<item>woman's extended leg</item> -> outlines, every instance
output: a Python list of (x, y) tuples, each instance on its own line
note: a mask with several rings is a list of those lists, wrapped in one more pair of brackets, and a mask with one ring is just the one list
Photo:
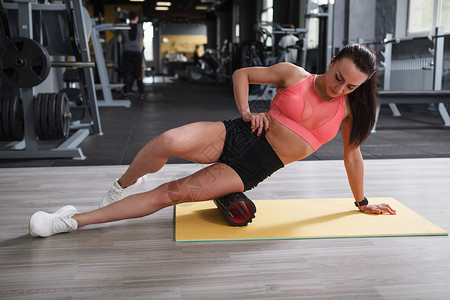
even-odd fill
[(163, 208), (185, 202), (191, 202), (209, 200), (228, 194), (235, 192), (241, 192), (245, 189), (242, 181), (236, 172), (227, 165), (219, 163), (207, 167), (191, 175), (181, 179), (164, 184), (148, 192), (132, 195), (102, 208), (85, 213), (79, 213), (74, 206), (66, 206), (51, 214), (41, 211), (37, 212), (31, 217), (29, 226), (30, 234), (36, 237), (47, 237), (58, 233), (69, 232), (90, 224), (95, 224), (140, 217), (151, 214)]
[[(30, 235), (35, 236), (40, 236), (44, 237), (63, 232), (68, 232), (89, 224), (109, 222), (148, 215), (165, 207), (184, 202), (208, 200), (234, 192), (244, 191), (244, 186), (238, 174), (231, 168), (225, 164), (217, 163), (182, 179), (167, 183), (147, 192), (122, 198), (117, 197), (111, 201), (103, 201), (100, 209), (81, 214), (72, 206), (65, 206), (53, 214), (49, 214), (41, 211), (34, 214), (30, 220)], [(148, 143), (138, 154), (128, 169), (122, 177), (124, 181), (122, 188), (128, 186), (145, 174), (158, 171), (165, 163), (169, 156), (176, 156), (200, 163), (210, 163), (218, 160), (223, 147), (225, 136), (225, 128), (223, 122), (200, 122), (180, 127), (166, 132)]]
[(74, 215), (72, 218), (78, 222), (78, 227), (82, 227), (91, 224), (102, 223), (145, 216), (153, 213), (163, 208), (185, 202), (192, 202), (210, 200), (228, 194), (235, 192), (242, 192), (244, 188), (242, 181), (236, 172), (228, 166), (224, 164), (218, 163), (205, 168), (191, 175), (181, 179), (164, 184), (150, 191), (129, 196), (108, 206), (86, 213)]
[(198, 163), (212, 163), (217, 161), (222, 151), (225, 138), (225, 125), (221, 122), (197, 122), (169, 130), (151, 140), (141, 149), (132, 162), (127, 170), (120, 178), (119, 183), (122, 188), (126, 188), (135, 182), (139, 178), (148, 173), (152, 173), (156, 172), (162, 168), (170, 157), (176, 157), (181, 158)]

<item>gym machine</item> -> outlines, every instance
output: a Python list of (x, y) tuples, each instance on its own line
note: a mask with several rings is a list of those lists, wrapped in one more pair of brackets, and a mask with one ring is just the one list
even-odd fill
[[(277, 47), (273, 44), (271, 48), (270, 54), (265, 60), (265, 65), (272, 65), (284, 61), (285, 53), (293, 49), (297, 50), (302, 56), (300, 66), (304, 67), (303, 58), (306, 58), (306, 54), (307, 50), (305, 47), (305, 37), (308, 31), (308, 28), (285, 28), (278, 24), (273, 22), (258, 22), (257, 29), (259, 34), (264, 41), (263, 44), (267, 43), (268, 38), (270, 37), (273, 43), (277, 40), (274, 38), (278, 35), (283, 35), (292, 34), (300, 38), (296, 45), (289, 46), (285, 48)], [(275, 50), (278, 48), (282, 52), (277, 55)], [(265, 27), (270, 27), (273, 29), (269, 32)]]
[[(1, 95), (1, 141), (17, 141), (7, 145), (6, 149), (0, 151), (0, 159), (37, 158), (62, 158), (85, 159), (81, 149), (76, 147), (91, 133), (102, 135), (92, 69), (95, 65), (90, 58), (88, 41), (90, 33), (90, 17), (81, 0), (66, 1), (65, 3), (45, 4), (38, 4), (33, 1), (18, 0), (13, 3), (4, 3), (0, 0), (0, 15), (6, 35), (5, 41), (0, 50), (0, 74), (2, 81), (1, 88), (15, 91), (14, 95), (6, 94)], [(66, 93), (40, 93), (36, 95), (36, 86), (45, 81), (51, 69), (58, 67), (77, 68), (80, 79), (80, 89), (90, 113), (90, 122), (77, 125), (78, 130), (69, 137), (72, 116), (68, 97)], [(50, 149), (39, 149), (38, 141), (49, 140), (57, 140), (65, 139), (58, 147)], [(75, 56), (75, 62), (61, 61), (51, 61), (50, 56)]]
[[(262, 43), (256, 42), (257, 43), (251, 42), (243, 43), (241, 48), (242, 66), (269, 66), (284, 61), (285, 53), (290, 51), (292, 49), (299, 51), (302, 55), (302, 57), (306, 57), (306, 48), (304, 48), (304, 38), (301, 38), (297, 44), (281, 49), (280, 53), (276, 57), (275, 52), (276, 46), (272, 45), (270, 51), (266, 44), (269, 38), (275, 42), (275, 35), (281, 35), (292, 34), (301, 36), (306, 34), (307, 30), (306, 28), (295, 28), (297, 29), (284, 28), (279, 24), (271, 22), (263, 22), (259, 21), (255, 27), (259, 39), (264, 41)], [(264, 100), (272, 100), (276, 93), (276, 87), (272, 85), (261, 85), (252, 89), (248, 99), (249, 101)], [(272, 27), (270, 31), (265, 28)]]
[(106, 69), (105, 59), (102, 48), (100, 36), (100, 32), (105, 31), (125, 30), (129, 30), (130, 26), (126, 24), (96, 24), (94, 19), (92, 19), (92, 35), (91, 35), (95, 58), (97, 65), (97, 69), (101, 85), (99, 86), (102, 90), (104, 100), (100, 100), (97, 102), (99, 107), (125, 107), (129, 108), (131, 105), (131, 101), (127, 100), (114, 100), (112, 96), (111, 89), (116, 88), (121, 88), (123, 85), (123, 83), (115, 84), (110, 83)]
[[(400, 103), (410, 104), (427, 103), (437, 104), (437, 109), (445, 126), (450, 126), (450, 117), (444, 103), (450, 101), (450, 92), (441, 90), (442, 88), (443, 63), (444, 59), (444, 38), (450, 35), (444, 35), (444, 27), (436, 27), (434, 35), (429, 35), (425, 37), (418, 37), (402, 39), (394, 39), (391, 33), (386, 34), (385, 38), (381, 43), (385, 48), (381, 53), (385, 60), (380, 62), (384, 71), (384, 90), (379, 92), (376, 114), (376, 123), (378, 119), (381, 104), (388, 104), (394, 116), (402, 116), (396, 105)], [(422, 91), (391, 91), (391, 84), (392, 60), (392, 45), (404, 41), (420, 40), (418, 39), (426, 39), (433, 42), (434, 48), (427, 50), (433, 55), (433, 79), (432, 90)], [(375, 125), (373, 131), (375, 131)]]
[(229, 49), (230, 43), (226, 38), (223, 44), (220, 48), (218, 52), (212, 49), (206, 49), (202, 57), (199, 57), (199, 64), (189, 65), (186, 67), (187, 79), (191, 82), (203, 83), (206, 82), (214, 82), (217, 84), (227, 84), (231, 79), (231, 57)]
[[(310, 19), (319, 19), (319, 38), (318, 45), (317, 64), (316, 73), (321, 73), (325, 72), (327, 68), (327, 64), (331, 61), (333, 49), (333, 19), (334, 1), (327, 0), (327, 4), (323, 5), (318, 5), (312, 1), (308, 0), (306, 10), (306, 14), (305, 27), (309, 29), (309, 25)], [(305, 38), (304, 49), (308, 49), (308, 30), (305, 34)], [(304, 67), (306, 64), (306, 50), (305, 54), (302, 58), (302, 66)]]
[[(323, 5), (319, 5), (312, 0), (308, 0), (305, 9), (305, 24), (304, 28), (294, 28), (296, 29), (284, 28), (277, 23), (269, 22), (259, 22), (256, 27), (257, 31), (263, 41), (263, 48), (270, 37), (274, 43), (276, 35), (291, 33), (300, 37), (299, 43), (286, 49), (282, 49), (280, 55), (276, 56), (275, 51), (276, 45), (272, 46), (269, 57), (261, 59), (258, 50), (258, 43), (254, 43), (247, 45), (243, 45), (241, 55), (244, 60), (243, 66), (270, 65), (283, 61), (284, 54), (283, 51), (288, 51), (291, 49), (297, 49), (301, 55), (299, 62), (300, 67), (306, 68), (308, 47), (308, 37), (310, 33), (310, 19), (318, 19), (319, 23), (319, 31), (318, 52), (316, 58), (316, 73), (321, 73), (326, 71), (327, 62), (331, 61), (333, 46), (333, 21), (334, 1), (328, 1)], [(249, 96), (249, 101), (258, 100), (272, 100), (275, 94), (275, 87), (266, 85), (260, 87), (258, 91), (252, 92)], [(266, 30), (269, 26), (273, 30)]]

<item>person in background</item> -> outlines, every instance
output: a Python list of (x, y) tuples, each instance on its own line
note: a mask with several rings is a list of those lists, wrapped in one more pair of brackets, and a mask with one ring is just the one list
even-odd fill
[[(278, 46), (284, 49), (286, 49), (286, 47), (295, 45), (299, 39), (299, 38), (295, 36), (291, 33), (289, 33), (282, 37), (278, 44)], [(285, 53), (284, 61), (286, 62), (290, 62), (295, 64), (297, 61), (298, 50), (296, 49), (288, 49)], [(291, 24), (287, 28), (294, 29), (295, 29), (295, 25)]]
[(143, 71), (143, 42), (144, 34), (142, 25), (139, 22), (139, 18), (136, 12), (131, 11), (128, 16), (131, 29), (119, 33), (118, 37), (118, 41), (122, 46), (123, 79), (124, 83), (122, 98), (124, 99), (128, 99), (128, 93), (131, 89), (135, 79), (136, 80), (139, 93), (139, 99), (144, 100)]
[(195, 65), (200, 65), (200, 60), (199, 49), (199, 45), (196, 45), (195, 48), (193, 58), (193, 62), (194, 60)]

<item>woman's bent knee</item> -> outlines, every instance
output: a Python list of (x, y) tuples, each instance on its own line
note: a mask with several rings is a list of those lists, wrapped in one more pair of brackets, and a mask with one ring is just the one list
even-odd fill
[(169, 156), (174, 156), (179, 145), (179, 141), (178, 143), (177, 138), (176, 132), (172, 129), (163, 133), (154, 139), (155, 145), (157, 147), (159, 151), (163, 151), (165, 153)]

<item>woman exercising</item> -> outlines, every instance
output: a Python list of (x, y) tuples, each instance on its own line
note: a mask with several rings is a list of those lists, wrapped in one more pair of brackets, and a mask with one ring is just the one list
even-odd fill
[[(341, 122), (345, 166), (356, 207), (363, 213), (380, 214), (384, 212), (395, 214), (395, 210), (385, 203), (370, 205), (364, 196), (363, 183), (364, 168), (360, 145), (369, 135), (374, 124), (376, 105), (376, 59), (373, 53), (364, 47), (356, 44), (344, 47), (331, 61), (327, 73), (319, 75), (311, 74), (302, 68), (289, 63), (282, 63), (267, 67), (254, 67), (239, 69), (233, 73), (233, 85), (235, 101), (242, 118), (221, 122), (197, 122), (166, 131), (149, 142), (142, 148), (124, 174), (114, 182), (112, 187), (101, 200), (99, 209), (80, 214), (75, 207), (68, 205), (51, 214), (39, 211), (30, 218), (30, 235), (45, 237), (64, 232), (69, 232), (87, 225), (146, 216), (166, 207), (185, 202), (205, 201), (236, 192), (241, 192), (251, 189), (284, 165), (307, 157), (325, 143), (333, 139), (338, 132)], [(147, 192), (135, 194), (138, 187), (146, 183), (146, 174), (156, 172), (164, 166), (169, 157), (179, 157), (198, 163), (211, 165), (187, 177), (163, 184)], [(271, 84), (279, 86), (268, 113), (251, 113), (248, 102), (249, 84)]]

